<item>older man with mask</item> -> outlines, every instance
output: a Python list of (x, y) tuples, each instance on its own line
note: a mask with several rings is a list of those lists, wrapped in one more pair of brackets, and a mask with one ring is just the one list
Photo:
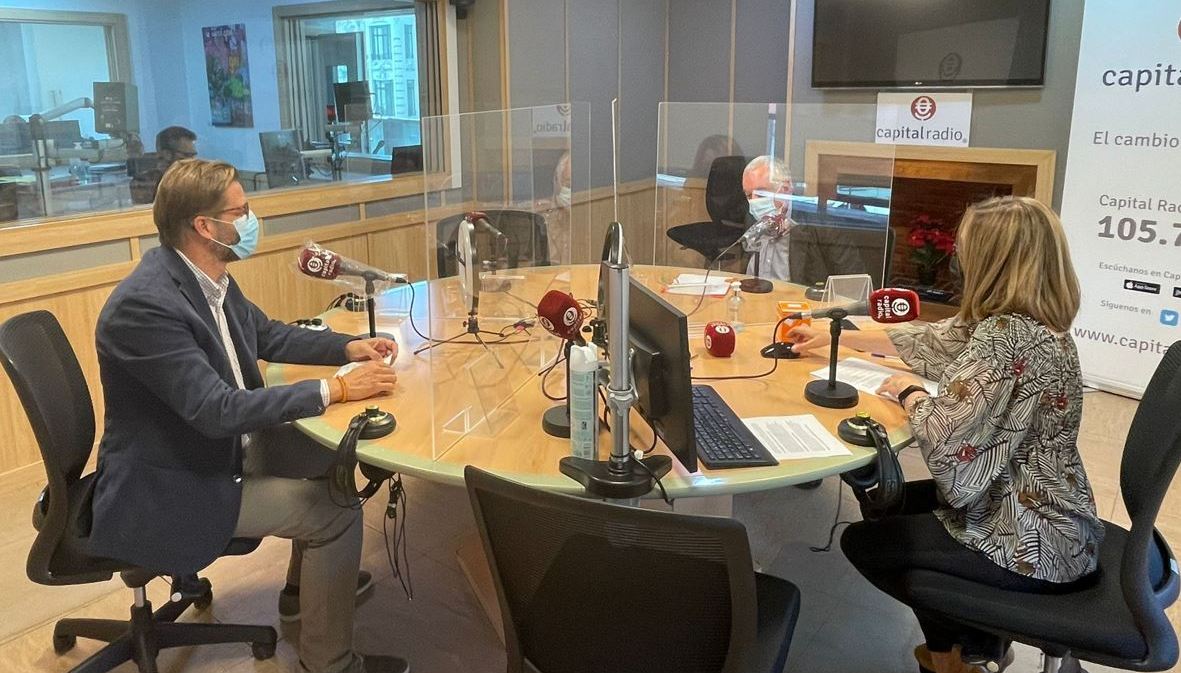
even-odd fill
[(764, 279), (781, 280), (808, 285), (833, 275), (865, 272), (864, 264), (853, 248), (829, 227), (798, 224), (791, 219), (792, 180), (786, 165), (780, 158), (764, 155), (751, 160), (744, 170), (742, 184), (749, 203), (749, 211), (754, 221), (743, 240), (743, 247), (752, 254), (747, 272)]
[[(260, 471), (259, 453), (302, 451), (285, 423), (323, 413), (331, 404), (387, 393), (395, 387), (396, 373), (383, 359), (397, 354), (395, 342), (300, 329), (269, 318), (245, 297), (226, 267), (255, 253), (260, 227), (232, 165), (186, 158), (175, 163), (162, 178), (152, 211), (162, 245), (145, 253), (137, 268), (116, 288), (99, 316), (96, 339), (106, 412), (93, 501), (91, 552), (176, 576), (192, 575), (220, 556), (232, 538), (282, 537), (294, 541), (288, 583), (299, 582), (302, 617), (299, 650), (302, 666), (313, 673), (404, 673), (407, 662), (392, 656), (360, 656), (352, 650), (353, 620), (364, 525), (359, 507), (337, 506), (326, 481)], [(328, 365), (362, 362), (356, 369), (331, 379), (265, 388), (257, 366), (258, 360)]]

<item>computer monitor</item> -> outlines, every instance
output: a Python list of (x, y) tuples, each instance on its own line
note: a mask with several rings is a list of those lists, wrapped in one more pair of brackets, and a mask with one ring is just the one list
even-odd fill
[(265, 171), (269, 188), (289, 187), (299, 184), (307, 178), (301, 153), (301, 143), (298, 131), (294, 130), (273, 131), (260, 132), (259, 136)]
[(633, 351), (633, 377), (638, 396), (637, 410), (690, 474), (698, 469), (694, 425), (687, 315), (632, 277), (630, 282), (629, 302), (630, 341)]
[(12, 119), (0, 122), (0, 155), (25, 154), (32, 152), (32, 139), (28, 123), (23, 120)]
[(397, 147), (391, 151), (390, 171), (391, 175), (397, 175), (409, 173), (421, 173), (423, 170), (423, 149), (421, 145)]
[(79, 120), (53, 120), (44, 122), (44, 135), (46, 139), (54, 142), (56, 149), (72, 149), (76, 143), (83, 142)]
[(372, 119), (372, 109), (368, 81), (357, 81), (337, 83), (333, 84), (337, 122), (347, 123), (367, 121)]

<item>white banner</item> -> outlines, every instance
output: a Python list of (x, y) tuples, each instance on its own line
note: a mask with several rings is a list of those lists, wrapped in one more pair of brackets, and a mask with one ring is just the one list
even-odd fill
[(1161, 1), (1086, 0), (1062, 213), (1083, 292), (1082, 307), (1073, 329), (1087, 384), (1140, 397), (1167, 347), (1181, 338), (1181, 113), (1181, 4)]
[(972, 110), (972, 93), (878, 93), (877, 104), (875, 142), (881, 144), (920, 145), (965, 147), (969, 145)]

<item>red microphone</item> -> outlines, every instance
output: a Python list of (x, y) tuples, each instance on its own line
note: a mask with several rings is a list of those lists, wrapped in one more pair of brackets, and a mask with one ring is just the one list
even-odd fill
[(299, 252), (297, 258), (297, 266), (302, 273), (315, 278), (327, 280), (336, 280), (339, 276), (356, 277), (368, 281), (383, 281), (393, 283), (406, 283), (408, 277), (404, 274), (392, 274), (369, 266), (342, 256), (315, 243), (307, 243)]
[(792, 320), (812, 319), (832, 319), (837, 316), (841, 318), (848, 316), (868, 316), (876, 322), (889, 324), (912, 321), (918, 318), (920, 305), (917, 293), (913, 290), (902, 288), (883, 288), (871, 292), (867, 300), (839, 306), (833, 306), (825, 309), (792, 313), (785, 317)]
[(710, 354), (716, 357), (729, 357), (733, 354), (736, 344), (736, 334), (729, 322), (715, 321), (707, 324), (705, 329), (704, 336), (705, 347)]
[(550, 290), (541, 299), (537, 308), (538, 319), (542, 327), (550, 333), (562, 339), (581, 345), (585, 343), (581, 333), (581, 328), (583, 320), (583, 312), (576, 299), (571, 295), (559, 290)]
[(919, 317), (920, 301), (916, 292), (910, 289), (898, 288), (881, 288), (870, 293), (868, 304), (868, 314), (875, 322), (888, 324), (913, 321)]
[(340, 273), (340, 265), (342, 258), (337, 254), (309, 243), (299, 251), (297, 259), (297, 266), (302, 273), (309, 276), (326, 280), (335, 280)]

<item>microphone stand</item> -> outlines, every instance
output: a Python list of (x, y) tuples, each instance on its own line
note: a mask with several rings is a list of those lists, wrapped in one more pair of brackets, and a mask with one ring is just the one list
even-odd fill
[(368, 316), (368, 328), (369, 338), (374, 338), (380, 336), (393, 339), (392, 335), (385, 333), (379, 334), (376, 330), (376, 281), (380, 279), (379, 275), (372, 271), (364, 271), (361, 275), (365, 282), (366, 309)]
[(810, 381), (805, 388), (805, 398), (813, 404), (826, 408), (850, 408), (856, 406), (859, 400), (858, 391), (852, 385), (836, 380), (839, 342), (842, 331), (842, 321), (850, 314), (847, 310), (840, 308), (829, 309), (831, 343), (830, 351), (829, 375), (827, 380)]
[(655, 481), (671, 470), (671, 457), (663, 455), (650, 456), (637, 461), (630, 446), (630, 411), (638, 399), (632, 375), (632, 354), (630, 343), (629, 307), (630, 267), (623, 252), (622, 224), (615, 222), (610, 225), (607, 236), (609, 252), (602, 264), (600, 273), (607, 272), (609, 305), (608, 334), (609, 381), (607, 388), (607, 405), (611, 413), (612, 451), (607, 462), (566, 456), (560, 460), (559, 471), (583, 485), (590, 496), (620, 501), (632, 501), (651, 491)]
[(569, 407), (571, 391), (570, 366), (571, 351), (574, 344), (572, 340), (566, 339), (563, 350), (565, 360), (566, 380), (566, 398), (564, 403), (552, 407), (543, 414), (542, 423), (543, 429), (548, 435), (560, 438), (569, 438), (571, 430), (570, 425), (570, 411)]

